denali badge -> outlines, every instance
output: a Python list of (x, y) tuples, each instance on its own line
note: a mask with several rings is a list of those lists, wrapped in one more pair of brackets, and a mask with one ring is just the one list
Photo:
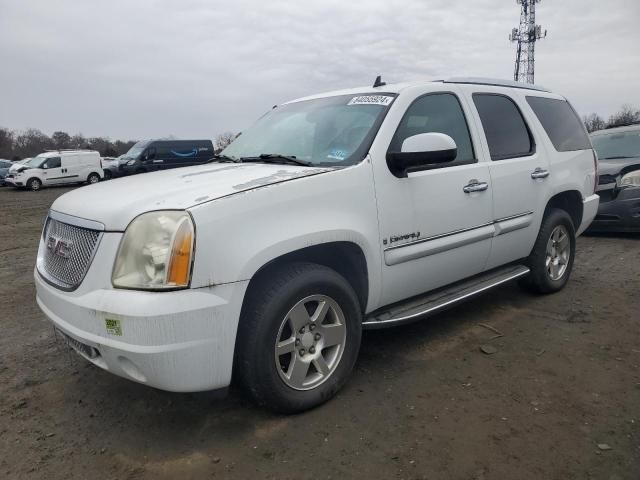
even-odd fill
[(46, 248), (53, 254), (60, 256), (64, 258), (69, 258), (71, 254), (71, 251), (73, 243), (70, 241), (66, 241), (60, 238), (53, 236), (49, 236), (47, 240)]

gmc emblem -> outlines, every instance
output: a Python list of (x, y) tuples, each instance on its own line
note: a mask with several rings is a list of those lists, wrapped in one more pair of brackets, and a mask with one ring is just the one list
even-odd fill
[(57, 255), (66, 259), (70, 257), (72, 249), (72, 241), (66, 241), (60, 238), (53, 236), (49, 236), (47, 240), (46, 246), (49, 251), (53, 254)]

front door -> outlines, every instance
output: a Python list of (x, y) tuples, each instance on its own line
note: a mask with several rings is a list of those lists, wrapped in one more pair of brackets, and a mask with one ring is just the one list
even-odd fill
[[(371, 151), (377, 197), (383, 259), (381, 304), (389, 304), (453, 282), (483, 271), (490, 249), (492, 233), (492, 184), (487, 163), (477, 155), (479, 135), (469, 127), (469, 109), (459, 98), (459, 93), (455, 85), (433, 85), (428, 93), (418, 87), (409, 88), (397, 98)], [(400, 151), (403, 141), (413, 135), (429, 132), (445, 133), (454, 139), (457, 146), (457, 156), (453, 162), (432, 165), (429, 169), (408, 173), (407, 179), (393, 176), (386, 163), (386, 152)]]
[(43, 183), (47, 185), (52, 185), (65, 183), (67, 174), (62, 166), (60, 157), (50, 157), (41, 165), (42, 173)]

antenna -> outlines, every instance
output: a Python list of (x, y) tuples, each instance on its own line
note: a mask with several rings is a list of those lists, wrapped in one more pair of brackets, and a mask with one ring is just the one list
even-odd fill
[(509, 37), (510, 41), (517, 43), (514, 77), (515, 82), (516, 81), (534, 84), (535, 62), (535, 41), (545, 38), (547, 34), (546, 29), (543, 33), (541, 25), (535, 25), (535, 5), (542, 0), (515, 0), (521, 6), (520, 23), (518, 28), (513, 28)]
[(373, 86), (373, 88), (381, 87), (386, 85), (386, 82), (383, 82), (381, 78), (381, 75), (378, 75), (375, 80)]

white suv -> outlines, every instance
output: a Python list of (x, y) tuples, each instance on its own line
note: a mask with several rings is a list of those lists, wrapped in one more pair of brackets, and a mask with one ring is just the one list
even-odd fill
[(595, 155), (581, 121), (563, 96), (518, 83), (476, 79), (452, 80), (359, 88), (308, 97), (277, 106), (250, 127), (208, 165), (159, 172), (69, 192), (55, 201), (49, 213), (40, 243), (35, 274), (38, 304), (67, 342), (94, 365), (131, 380), (169, 391), (199, 391), (227, 387), (234, 376), (259, 403), (279, 411), (296, 412), (318, 405), (333, 396), (346, 381), (358, 356), (362, 329), (394, 326), (423, 317), (518, 277), (524, 285), (544, 294), (558, 291), (567, 283), (574, 260), (575, 238), (590, 224), (598, 208)]

